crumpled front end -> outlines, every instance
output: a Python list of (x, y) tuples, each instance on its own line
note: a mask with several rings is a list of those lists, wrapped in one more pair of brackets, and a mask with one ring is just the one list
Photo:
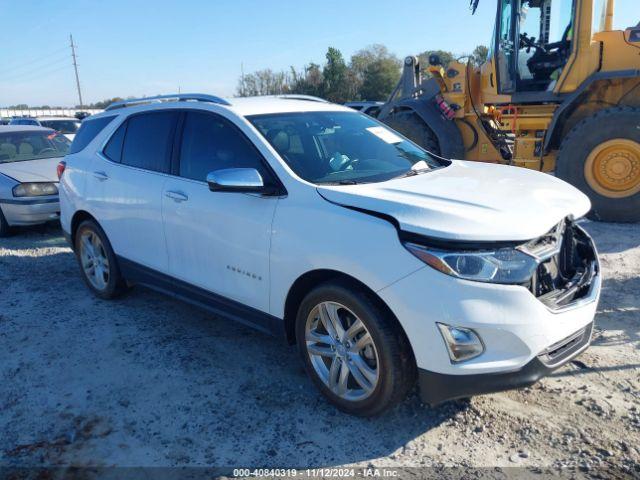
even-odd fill
[[(447, 400), (509, 389), (529, 385), (569, 361), (589, 346), (602, 280), (595, 245), (587, 233), (568, 218), (543, 237), (517, 247), (537, 258), (538, 266), (530, 280), (525, 284), (499, 284), (466, 280), (447, 275), (430, 267), (426, 267), (378, 292), (400, 321), (411, 343), (419, 371), (419, 383), (423, 400), (430, 404), (437, 404)], [(480, 355), (465, 361), (454, 361), (437, 324), (471, 330), (480, 340), (484, 350)]]

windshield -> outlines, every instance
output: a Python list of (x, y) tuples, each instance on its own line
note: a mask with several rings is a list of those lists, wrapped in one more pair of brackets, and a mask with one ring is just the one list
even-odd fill
[(40, 122), (42, 126), (53, 129), (61, 133), (66, 134), (75, 134), (80, 126), (80, 122), (73, 120), (41, 120)]
[(367, 116), (356, 112), (297, 112), (280, 114), (256, 115), (248, 118), (296, 174), (307, 181), (317, 184), (346, 184), (378, 182), (405, 175), (411, 175), (443, 166), (436, 158), (387, 127)]
[(19, 132), (0, 133), (0, 163), (7, 163), (65, 156), (67, 152), (71, 142), (65, 137), (57, 132), (37, 131), (23, 131)]

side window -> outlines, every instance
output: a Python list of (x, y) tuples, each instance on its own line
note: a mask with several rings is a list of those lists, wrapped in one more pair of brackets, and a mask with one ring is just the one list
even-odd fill
[(69, 154), (73, 154), (82, 150), (117, 116), (108, 116), (106, 117), (101, 117), (94, 119), (87, 119), (83, 121), (74, 139), (69, 151)]
[(170, 158), (177, 113), (173, 111), (158, 111), (135, 115), (128, 119), (122, 152), (122, 163), (134, 167), (166, 173), (170, 170)]
[(516, 56), (513, 32), (514, 27), (513, 22), (513, 4), (514, 0), (501, 0), (500, 21), (498, 44), (497, 67), (499, 78), (499, 92), (504, 93), (513, 92), (515, 84), (512, 73), (515, 63)]
[(120, 163), (127, 124), (129, 122), (125, 121), (116, 131), (112, 136), (104, 149), (103, 154), (109, 159), (115, 162)]
[(186, 114), (180, 152), (180, 166), (179, 173), (181, 177), (202, 181), (206, 180), (207, 174), (215, 170), (231, 168), (255, 168), (264, 176), (265, 172), (261, 157), (249, 140), (233, 125), (227, 120), (217, 115), (203, 112), (190, 111)]

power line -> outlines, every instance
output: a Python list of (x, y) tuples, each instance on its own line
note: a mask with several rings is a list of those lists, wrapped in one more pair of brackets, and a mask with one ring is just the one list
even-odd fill
[[(67, 47), (63, 47), (52, 51), (42, 56), (25, 62), (21, 59), (16, 58), (13, 62), (11, 60), (7, 61), (2, 61), (3, 70), (11, 69), (12, 70), (18, 69), (27, 66), (38, 63), (44, 60), (48, 60), (50, 57), (66, 50)], [(12, 63), (20, 65), (12, 69), (11, 67)]]
[[(19, 82), (25, 83), (31, 81), (35, 79), (47, 77), (47, 76), (60, 71), (67, 69), (71, 66), (67, 64), (56, 68), (39, 72), (33, 72), (30, 76), (22, 77)], [(4, 83), (8, 83), (9, 81), (14, 82), (14, 80), (8, 80), (0, 79), (0, 84)]]
[(65, 54), (64, 58), (59, 58), (50, 62), (48, 62), (35, 68), (30, 69), (26, 71), (15, 74), (15, 72), (9, 72), (8, 71), (9, 75), (5, 77), (0, 77), (0, 80), (4, 81), (9, 80), (18, 80), (24, 77), (30, 76), (34, 73), (41, 71), (51, 66), (59, 64), (62, 62), (68, 62), (68, 58)]

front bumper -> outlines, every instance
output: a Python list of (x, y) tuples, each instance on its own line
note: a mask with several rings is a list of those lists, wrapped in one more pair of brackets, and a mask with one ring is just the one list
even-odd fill
[[(446, 400), (530, 385), (588, 347), (601, 288), (602, 280), (595, 247), (589, 238), (586, 245), (589, 268), (576, 273), (577, 280), (570, 282), (554, 291), (552, 299), (543, 291), (526, 286), (483, 283), (465, 280), (446, 275), (427, 266), (377, 292), (393, 312), (407, 334), (420, 374), (421, 394), (426, 403), (436, 404)], [(484, 352), (473, 359), (457, 363), (451, 361), (443, 338), (437, 327), (438, 323), (470, 329), (478, 335), (484, 345)], [(572, 349), (559, 357), (548, 353), (570, 342)], [(577, 334), (580, 338), (579, 346), (575, 346)]]
[(0, 206), (9, 226), (20, 226), (40, 224), (60, 219), (60, 205), (58, 195), (53, 196), (32, 197), (5, 199), (0, 199)]
[(435, 406), (446, 401), (530, 386), (553, 371), (577, 356), (588, 347), (592, 336), (593, 322), (566, 339), (550, 347), (521, 368), (517, 370), (509, 372), (463, 375), (457, 375), (443, 374), (422, 369), (418, 370), (418, 383), (421, 400), (428, 405)]

